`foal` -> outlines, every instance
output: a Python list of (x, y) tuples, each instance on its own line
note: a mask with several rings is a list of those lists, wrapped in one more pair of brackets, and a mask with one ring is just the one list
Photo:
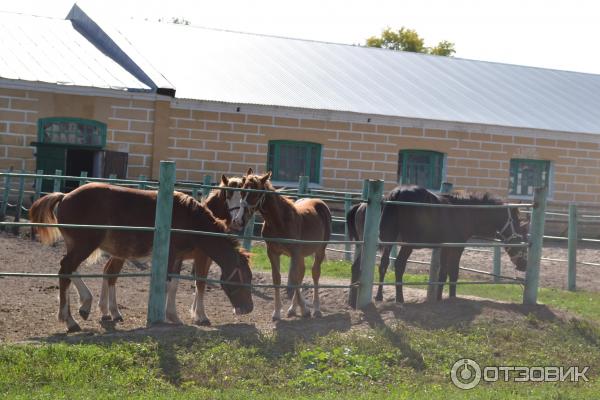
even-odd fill
[[(30, 209), (30, 221), (35, 222), (97, 225), (153, 226), (156, 207), (157, 192), (126, 188), (90, 182), (67, 194), (54, 193), (37, 200)], [(252, 312), (253, 306), (250, 288), (239, 284), (250, 284), (252, 275), (249, 266), (249, 255), (239, 248), (238, 241), (228, 238), (172, 233), (170, 241), (170, 248), (167, 268), (169, 273), (180, 273), (181, 261), (192, 258), (201, 253), (215, 260), (222, 270), (221, 280), (233, 283), (221, 285), (238, 315)], [(121, 260), (148, 256), (152, 251), (153, 233), (119, 230), (76, 229), (40, 227), (38, 231), (43, 242), (51, 242), (62, 233), (68, 252), (62, 259), (59, 274), (73, 274), (82, 262), (99, 249), (104, 251)], [(172, 224), (174, 228), (224, 233), (228, 230), (223, 222), (215, 218), (209, 210), (190, 196), (174, 191), (173, 199)], [(79, 331), (80, 327), (71, 316), (67, 291), (71, 282), (75, 284), (80, 294), (86, 293), (80, 313), (85, 319), (88, 315), (92, 297), (88, 289), (80, 278), (59, 278), (60, 297), (59, 320), (64, 321), (69, 332)], [(178, 279), (169, 279), (167, 302), (167, 321), (177, 322), (174, 300)]]
[[(206, 279), (212, 260), (199, 249), (193, 256), (194, 264), (193, 270), (195, 275), (203, 278), (195, 281), (196, 288), (195, 295), (190, 311), (193, 323), (197, 325), (207, 326), (211, 324), (205, 312), (204, 299), (206, 284)], [(221, 189), (214, 189), (203, 202), (216, 218), (223, 220), (228, 227), (231, 222), (233, 213), (239, 209), (240, 193), (237, 191)], [(122, 321), (123, 319), (118, 309), (115, 285), (118, 277), (103, 278), (103, 285), (98, 304), (102, 314), (102, 320)], [(104, 268), (103, 274), (119, 274), (123, 266), (125, 260), (111, 256)], [(237, 177), (228, 178), (222, 174), (219, 188), (240, 188), (243, 184), (243, 178)], [(180, 323), (176, 310), (173, 308), (168, 311), (171, 322)], [(91, 297), (88, 305), (83, 307), (84, 311), (80, 310), (81, 315), (88, 314), (91, 303)], [(170, 296), (175, 297), (176, 288), (171, 287)], [(175, 304), (174, 298), (172, 304)]]
[[(232, 226), (243, 227), (256, 210), (263, 216), (264, 222), (261, 235), (266, 238), (282, 238), (321, 241), (329, 241), (331, 232), (331, 214), (327, 205), (321, 199), (301, 199), (294, 202), (288, 198), (276, 194), (247, 192), (242, 192), (241, 196), (240, 207), (232, 222)], [(280, 256), (284, 254), (290, 256), (291, 261), (288, 279), (288, 285), (301, 285), (305, 272), (304, 256), (314, 255), (314, 262), (312, 268), (312, 276), (315, 287), (313, 293), (314, 317), (321, 317), (318, 287), (321, 264), (325, 256), (326, 243), (314, 244), (296, 244), (278, 243), (266, 240), (267, 252), (272, 268), (272, 278), (275, 285), (281, 285), (280, 264)], [(249, 168), (242, 189), (251, 189), (273, 191), (275, 190), (270, 182), (271, 171), (261, 176), (253, 175), (253, 170)], [(296, 307), (300, 306), (303, 317), (310, 317), (310, 310), (308, 309), (300, 289), (296, 288), (292, 291), (288, 291), (288, 296), (293, 292), (293, 302), (287, 313), (288, 317), (296, 315)], [(280, 287), (275, 287), (275, 309), (272, 316), (274, 321), (279, 320), (282, 304), (280, 296)]]

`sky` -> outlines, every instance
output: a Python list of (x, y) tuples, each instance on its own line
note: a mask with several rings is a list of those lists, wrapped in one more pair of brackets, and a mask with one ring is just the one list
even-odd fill
[[(169, 20), (173, 17), (183, 18), (198, 26), (338, 43), (363, 44), (368, 37), (379, 35), (384, 28), (398, 29), (403, 26), (417, 31), (427, 46), (433, 46), (443, 39), (455, 43), (456, 57), (556, 69), (600, 74), (600, 52), (597, 45), (600, 34), (600, 1), (594, 0), (331, 0), (125, 0), (80, 0), (79, 4), (93, 16), (97, 13), (110, 18), (149, 20)], [(0, 0), (0, 11), (64, 18), (75, 1), (71, 0)]]

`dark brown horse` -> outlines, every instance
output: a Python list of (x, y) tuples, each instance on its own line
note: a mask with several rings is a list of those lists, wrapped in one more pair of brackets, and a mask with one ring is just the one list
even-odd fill
[[(331, 233), (331, 214), (327, 205), (321, 199), (301, 199), (295, 202), (288, 198), (277, 194), (248, 192), (241, 192), (240, 208), (232, 223), (233, 226), (244, 226), (255, 211), (260, 212), (264, 220), (262, 234), (263, 238), (280, 238), (319, 241), (329, 241)], [(280, 265), (280, 256), (284, 254), (290, 256), (291, 261), (287, 284), (293, 286), (302, 284), (305, 272), (304, 256), (314, 255), (314, 262), (312, 268), (312, 276), (315, 287), (313, 293), (313, 314), (316, 318), (321, 316), (318, 288), (321, 264), (325, 256), (326, 243), (314, 244), (291, 244), (277, 243), (266, 240), (268, 256), (271, 264), (273, 282), (276, 286), (281, 284)], [(249, 169), (245, 178), (243, 189), (249, 189), (273, 191), (275, 190), (270, 182), (271, 172), (261, 176), (253, 175), (253, 170)], [(287, 292), (289, 296), (293, 292), (293, 302), (287, 313), (288, 317), (295, 315), (297, 305), (301, 308), (302, 316), (307, 317), (311, 315), (299, 288)], [(279, 288), (275, 288), (275, 309), (272, 316), (273, 320), (280, 320), (281, 301)]]
[[(126, 188), (90, 182), (67, 194), (53, 193), (35, 201), (30, 210), (31, 222), (97, 225), (141, 226), (153, 227), (155, 215), (157, 192)], [(62, 234), (68, 252), (62, 259), (59, 274), (73, 274), (82, 262), (100, 249), (117, 259), (148, 257), (152, 251), (153, 233), (119, 230), (77, 229), (41, 227), (37, 230), (43, 243), (51, 243)], [(244, 284), (250, 284), (252, 276), (249, 266), (249, 255), (239, 248), (237, 240), (227, 238), (171, 233), (170, 248), (167, 268), (169, 273), (179, 273), (182, 260), (193, 258), (201, 253), (215, 260), (222, 270), (221, 280)], [(190, 196), (174, 191), (172, 222), (173, 228), (223, 233), (227, 231), (226, 225), (215, 217), (208, 209)], [(68, 289), (72, 280), (80, 294), (82, 317), (88, 317), (92, 299), (90, 291), (80, 278), (59, 278), (60, 299), (59, 320), (64, 321), (69, 332), (81, 329), (70, 314)], [(222, 284), (223, 289), (234, 307), (236, 313), (245, 314), (252, 311), (253, 305), (250, 287), (233, 284)], [(171, 322), (178, 322), (174, 301), (178, 279), (171, 279), (168, 283), (167, 310), (166, 319)]]
[[(470, 238), (499, 239), (508, 244), (526, 241), (528, 221), (521, 220), (518, 208), (498, 208), (426, 207), (384, 204), (380, 225), (380, 241), (385, 242), (441, 243), (466, 243)], [(424, 188), (415, 186), (399, 186), (386, 196), (386, 200), (421, 203), (474, 205), (502, 205), (502, 201), (487, 194), (473, 194), (462, 192), (440, 195), (434, 193)], [(439, 281), (444, 283), (449, 275), (450, 281), (450, 297), (456, 297), (456, 284), (458, 277), (460, 259), (465, 247), (442, 247), (440, 251), (440, 270)], [(364, 219), (366, 208), (365, 203), (354, 206), (348, 213), (347, 218), (348, 231), (352, 240), (362, 240)], [(397, 283), (401, 283), (408, 259), (413, 250), (418, 247), (402, 246), (394, 264)], [(527, 264), (527, 248), (506, 247), (505, 249), (518, 270), (524, 271)], [(383, 250), (379, 272), (379, 278), (382, 283), (388, 266), (391, 246), (381, 246)], [(361, 254), (359, 250), (352, 266), (352, 282), (356, 282), (360, 275), (360, 262)], [(396, 302), (404, 302), (402, 287), (399, 284), (396, 288)], [(375, 300), (383, 300), (382, 285), (379, 285)], [(356, 290), (350, 292), (350, 305), (355, 306)], [(442, 297), (443, 285), (440, 285), (437, 295), (438, 300)]]
[[(231, 223), (232, 215), (239, 207), (240, 192), (221, 189), (214, 189), (203, 203), (213, 214), (217, 218), (225, 221), (227, 226)], [(122, 321), (122, 317), (118, 309), (115, 285), (118, 277), (104, 278), (98, 305), (102, 313), (102, 320)], [(204, 304), (204, 298), (206, 282), (203, 278), (195, 281), (196, 287), (195, 297), (190, 311), (194, 324), (207, 326), (211, 323), (206, 314)], [(194, 274), (206, 279), (212, 260), (207, 255), (198, 250), (193, 256), (194, 264)], [(104, 267), (104, 274), (119, 274), (126, 260), (112, 256)], [(220, 188), (238, 188), (242, 186), (244, 179), (237, 177), (228, 178), (222, 174)], [(171, 318), (175, 318), (171, 312)], [(175, 320), (171, 322), (181, 322)]]

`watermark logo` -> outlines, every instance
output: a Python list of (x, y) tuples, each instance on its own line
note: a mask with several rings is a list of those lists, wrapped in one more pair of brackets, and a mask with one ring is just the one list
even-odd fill
[(473, 388), (479, 384), (482, 376), (480, 367), (478, 363), (471, 359), (461, 359), (455, 362), (451, 370), (451, 379), (454, 385), (461, 389), (467, 390)]
[(476, 387), (482, 380), (485, 382), (509, 381), (520, 382), (560, 382), (571, 381), (569, 382), (590, 381), (586, 375), (590, 367), (586, 366), (581, 368), (577, 366), (566, 367), (560, 366), (484, 366), (483, 368), (475, 361), (471, 359), (465, 358), (456, 361), (453, 365), (451, 371), (451, 379), (453, 384), (461, 389), (467, 390)]

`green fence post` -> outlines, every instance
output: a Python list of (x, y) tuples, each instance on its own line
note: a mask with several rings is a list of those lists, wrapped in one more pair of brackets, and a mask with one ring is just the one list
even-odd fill
[(171, 161), (161, 161), (160, 165), (159, 186), (155, 218), (155, 227), (153, 243), (153, 247), (152, 270), (148, 306), (147, 321), (148, 325), (165, 321), (166, 284), (172, 216), (173, 195), (175, 180), (175, 163)]
[(62, 170), (58, 169), (54, 172), (55, 178), (53, 179), (54, 183), (53, 188), (53, 192), (59, 192), (61, 191), (62, 181), (59, 177), (62, 176)]
[[(39, 199), (41, 195), (41, 191), (43, 182), (43, 178), (41, 178), (36, 176), (35, 181), (35, 188), (34, 201)], [(35, 175), (42, 175), (44, 174), (44, 170), (37, 170)]]
[(243, 247), (248, 251), (250, 251), (252, 247), (252, 239), (246, 237), (248, 236), (252, 236), (254, 235), (254, 231), (256, 215), (254, 213), (244, 229), (243, 234), (245, 237), (243, 240)]
[(500, 278), (499, 275), (501, 275), (501, 248), (499, 247), (494, 247), (493, 250), (493, 272), (494, 276), (493, 278), (493, 282), (500, 282)]
[(369, 179), (364, 179), (363, 181), (362, 194), (362, 196), (361, 194), (363, 200), (366, 200), (368, 196), (369, 186)]
[(381, 218), (382, 197), (384, 182), (383, 180), (369, 180), (368, 187), (368, 195), (367, 199), (368, 203), (365, 217), (364, 242), (361, 260), (361, 272), (357, 304), (359, 308), (363, 308), (370, 304), (372, 300), (372, 290), (379, 235), (379, 226)]
[(299, 176), (299, 180), (297, 193), (300, 194), (307, 194), (308, 192), (308, 187), (309, 177), (307, 176)]
[(533, 208), (531, 218), (530, 240), (531, 240), (528, 252), (528, 260), (525, 281), (525, 286), (523, 296), (523, 304), (536, 304), (539, 284), (539, 272), (543, 243), (547, 188), (541, 187), (534, 190), (534, 195)]
[[(429, 283), (427, 290), (427, 301), (437, 301), (437, 292), (440, 285), (432, 285), (431, 282), (439, 282), (440, 263), (440, 259), (441, 249), (439, 248), (432, 249), (430, 265), (429, 274)], [(454, 184), (447, 182), (443, 182), (440, 187), (440, 194), (446, 194), (451, 192)]]
[[(19, 176), (18, 197), (16, 206), (14, 222), (19, 222), (21, 217), (24, 194), (25, 176)], [(13, 226), (13, 233), (18, 236), (19, 233), (19, 226)], [(20, 170), (23, 175), (26, 171), (24, 170)]]
[(109, 179), (108, 183), (112, 185), (116, 184), (117, 182), (117, 175), (113, 173), (111, 174), (109, 174)]
[(568, 291), (576, 291), (576, 275), (577, 253), (577, 238), (578, 234), (577, 229), (578, 224), (577, 219), (577, 211), (576, 204), (570, 204), (568, 211), (569, 216), (568, 225)]
[(141, 174), (140, 176), (139, 174), (138, 180), (141, 181), (143, 181), (138, 184), (138, 188), (142, 190), (144, 190), (146, 188), (146, 184), (145, 182), (147, 178), (145, 175)]
[[(203, 185), (206, 185), (210, 186), (212, 183), (212, 176), (210, 175), (205, 175), (203, 181)], [(211, 189), (210, 187), (203, 187), (202, 190), (202, 194), (203, 198), (206, 198), (210, 193)]]
[(86, 171), (81, 171), (80, 175), (79, 186), (81, 186), (85, 184), (86, 179), (84, 179), (88, 177), (88, 172)]
[[(344, 204), (344, 217), (346, 217), (352, 206), (351, 195), (347, 193), (344, 197), (345, 197)], [(346, 242), (345, 246), (345, 250), (344, 259), (347, 261), (351, 261), (353, 257), (351, 253), (351, 244)], [(347, 220), (344, 224), (344, 230), (345, 240), (348, 241), (350, 240), (349, 235)]]
[[(7, 209), (9, 198), (10, 193), (11, 177), (10, 175), (5, 175), (4, 183), (4, 187), (3, 198), (2, 203), (0, 207), (0, 221), (4, 221), (6, 216)], [(13, 167), (11, 166), (7, 171), (8, 173), (12, 173), (13, 171)], [(0, 230), (4, 230), (3, 226)]]

